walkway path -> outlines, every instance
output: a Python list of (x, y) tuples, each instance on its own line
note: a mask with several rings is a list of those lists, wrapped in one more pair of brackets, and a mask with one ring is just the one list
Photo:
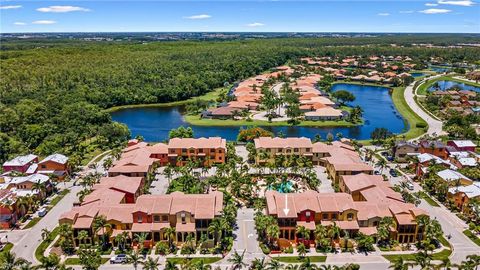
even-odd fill
[(414, 90), (414, 86), (415, 82), (407, 86), (404, 92), (404, 97), (406, 101), (406, 102), (414, 112), (427, 122), (428, 126), (428, 129), (427, 134), (434, 136), (437, 135), (437, 136), (443, 133), (442, 128), (443, 124), (442, 121), (437, 120), (432, 117), (419, 106), (416, 102), (414, 98), (415, 95)]

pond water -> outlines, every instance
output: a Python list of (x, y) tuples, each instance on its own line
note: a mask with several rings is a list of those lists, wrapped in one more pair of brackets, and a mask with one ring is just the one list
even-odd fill
[(427, 73), (417, 72), (413, 72), (411, 73), (410, 73), (413, 78), (422, 77), (420, 76), (425, 76), (426, 74)]
[[(454, 81), (442, 80), (443, 81), (438, 81), (439, 89), (443, 91), (449, 89), (453, 87), (457, 87), (461, 89), (462, 90), (468, 90), (473, 91), (480, 92), (480, 87), (478, 87), (471, 85)], [(433, 85), (427, 90), (432, 91), (436, 90), (435, 85)]]
[(450, 67), (442, 66), (430, 66), (430, 70), (431, 70), (438, 73), (443, 73), (449, 71), (450, 71)]
[[(277, 134), (281, 131), (285, 136), (292, 137), (305, 137), (314, 138), (317, 133), (325, 139), (328, 133), (336, 134), (341, 132), (344, 137), (358, 139), (369, 139), (372, 131), (378, 127), (383, 127), (395, 133), (400, 133), (409, 128), (394, 106), (388, 88), (375, 86), (358, 85), (350, 84), (336, 84), (332, 87), (332, 91), (345, 90), (349, 91), (356, 96), (356, 100), (349, 105), (353, 106), (357, 105), (361, 106), (364, 111), (363, 116), (365, 120), (364, 125), (352, 127), (302, 127), (296, 126), (262, 127)], [(240, 126), (223, 126), (219, 127), (211, 126), (194, 126), (185, 122), (182, 116), (183, 107), (177, 106), (170, 107), (150, 107), (123, 109), (112, 113), (113, 120), (126, 124), (129, 128), (133, 136), (142, 135), (146, 141), (155, 142), (163, 141), (168, 139), (168, 134), (171, 129), (181, 126), (191, 126), (194, 131), (195, 137), (200, 137), (219, 136), (229, 140), (236, 140)]]

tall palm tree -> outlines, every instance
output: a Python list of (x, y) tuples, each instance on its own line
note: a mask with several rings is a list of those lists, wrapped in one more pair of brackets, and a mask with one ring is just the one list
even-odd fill
[(167, 260), (165, 266), (164, 270), (178, 270), (177, 264), (176, 262), (171, 260)]
[(51, 254), (47, 257), (42, 257), (40, 261), (40, 269), (49, 270), (53, 270), (57, 269), (60, 263), (60, 258), (55, 254)]
[(410, 265), (405, 262), (403, 258), (404, 257), (399, 256), (389, 267), (389, 269), (398, 270), (407, 270), (409, 269)]
[(260, 258), (255, 258), (252, 262), (251, 266), (250, 267), (251, 270), (262, 270), (266, 269), (266, 266), (265, 257)]
[(146, 261), (140, 262), (141, 265), (143, 270), (158, 270), (160, 265), (159, 261), (159, 257), (158, 257), (155, 259), (149, 256)]
[(210, 224), (208, 228), (208, 232), (213, 235), (214, 235), (214, 245), (216, 245), (221, 236), (223, 228), (221, 218), (214, 218)]
[(173, 244), (176, 234), (176, 232), (175, 227), (167, 227), (165, 230), (165, 236), (167, 239), (169, 244), (169, 248), (171, 249), (173, 248)]
[(205, 264), (203, 259), (199, 261), (194, 265), (194, 266), (196, 270), (211, 270), (212, 268), (212, 266), (208, 264)]
[(304, 244), (302, 243), (301, 243), (297, 245), (297, 251), (299, 255), (299, 257), (304, 258), (307, 252), (307, 250)]
[(127, 261), (131, 264), (132, 264), (135, 270), (137, 270), (138, 266), (142, 261), (142, 259), (138, 252), (138, 251), (133, 252), (133, 250), (127, 257)]
[(39, 179), (38, 181), (32, 184), (32, 190), (37, 192), (40, 194), (40, 198), (43, 202), (43, 200), (46, 196), (47, 188), (45, 183), (42, 183)]
[(298, 226), (296, 229), (296, 233), (301, 236), (302, 239), (305, 240), (310, 240), (310, 230), (307, 229), (303, 226)]
[(277, 260), (271, 259), (273, 260), (270, 260), (267, 264), (267, 265), (266, 269), (269, 270), (282, 270), (283, 268), (282, 264)]
[(234, 270), (241, 269), (247, 265), (244, 261), (245, 249), (242, 254), (240, 254), (235, 250), (231, 258), (228, 259), (228, 263), (229, 261), (232, 265), (232, 269)]
[(44, 240), (48, 238), (49, 238), (51, 232), (46, 228), (44, 228), (41, 230), (41, 234), (42, 240)]
[(9, 251), (5, 253), (0, 258), (0, 260), (2, 268), (0, 269), (5, 270), (15, 270), (19, 266), (26, 263), (26, 260), (22, 258), (17, 258), (15, 254), (10, 251)]
[(137, 242), (139, 247), (139, 250), (143, 250), (144, 244), (148, 237), (148, 233), (144, 232), (140, 233), (136, 233), (134, 238)]
[(86, 241), (89, 237), (88, 231), (84, 230), (82, 230), (78, 233), (77, 238), (79, 240), (80, 244), (86, 244)]
[(102, 215), (98, 216), (96, 216), (93, 221), (93, 227), (95, 236), (99, 230), (103, 231), (102, 232), (102, 243), (105, 244), (106, 238), (107, 240), (106, 233), (106, 229), (110, 229), (111, 227), (111, 226), (107, 221), (106, 217)]

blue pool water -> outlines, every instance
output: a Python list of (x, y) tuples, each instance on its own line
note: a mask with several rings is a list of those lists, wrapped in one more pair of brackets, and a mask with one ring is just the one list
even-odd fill
[[(369, 139), (372, 131), (378, 127), (383, 127), (395, 133), (401, 133), (409, 127), (394, 106), (388, 88), (384, 87), (348, 84), (336, 84), (332, 87), (332, 91), (337, 91), (341, 89), (349, 91), (356, 96), (356, 100), (349, 105), (353, 106), (357, 105), (361, 106), (364, 111), (363, 115), (365, 122), (362, 126), (348, 127), (307, 127), (293, 126), (271, 127), (262, 127), (277, 134), (281, 132), (289, 137), (305, 137), (314, 138), (317, 133), (325, 138), (328, 133), (336, 134), (341, 132), (344, 137), (358, 139)], [(168, 132), (172, 129), (181, 126), (191, 126), (194, 131), (195, 137), (199, 137), (220, 136), (229, 140), (236, 140), (240, 126), (224, 126), (220, 127), (194, 126), (185, 122), (182, 116), (183, 107), (177, 106), (171, 107), (155, 107), (133, 108), (120, 110), (112, 113), (113, 120), (126, 124), (129, 128), (133, 136), (142, 135), (146, 141), (151, 141), (156, 142), (168, 139)]]
[[(480, 87), (478, 87), (471, 85), (463, 83), (461, 83), (453, 81), (444, 80), (442, 81), (438, 81), (439, 90), (441, 90), (443, 91), (451, 88), (456, 86), (457, 87), (461, 89), (459, 90), (468, 90), (473, 91), (480, 92)], [(434, 84), (427, 90), (432, 91), (437, 90)]]

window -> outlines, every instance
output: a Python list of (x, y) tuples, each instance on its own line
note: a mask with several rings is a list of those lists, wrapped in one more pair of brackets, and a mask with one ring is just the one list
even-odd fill
[(335, 213), (333, 214), (332, 215), (332, 220), (337, 220), (337, 214)]
[(210, 149), (210, 153), (215, 153), (215, 149)]
[(203, 149), (198, 149), (198, 153), (203, 153)]
[(162, 215), (162, 222), (168, 222), (168, 215)]
[(322, 213), (322, 219), (324, 220), (328, 220), (328, 214), (324, 213), (323, 215)]
[(306, 148), (306, 152), (309, 153), (311, 149), (310, 148)]
[(153, 221), (156, 222), (160, 222), (160, 216), (158, 215), (154, 215), (153, 217)]
[(186, 153), (187, 151), (187, 149), (182, 149), (182, 153)]
[(182, 224), (185, 224), (186, 222), (186, 217), (185, 213), (181, 213), (181, 220)]
[(142, 215), (138, 215), (137, 217), (137, 221), (138, 223), (142, 223), (143, 219)]
[(354, 215), (352, 214), (354, 213), (349, 213), (347, 214), (347, 218), (349, 221), (353, 220)]
[(46, 168), (46, 165), (43, 165), (42, 163), (41, 168)]
[(299, 152), (299, 149), (298, 148), (294, 148), (294, 152)]

